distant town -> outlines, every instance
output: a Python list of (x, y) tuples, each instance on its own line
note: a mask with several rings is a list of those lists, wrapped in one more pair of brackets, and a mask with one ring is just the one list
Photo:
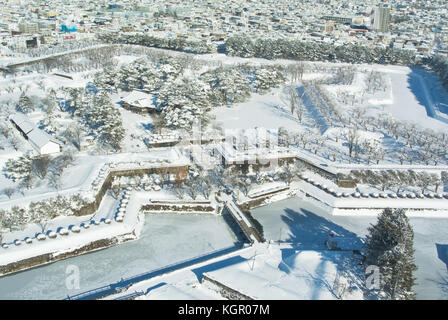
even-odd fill
[(230, 37), (236, 34), (254, 38), (278, 38), (322, 42), (338, 46), (346, 44), (356, 44), (372, 47), (386, 47), (410, 50), (423, 57), (437, 53), (448, 54), (448, 10), (446, 2), (442, 0), (428, 1), (393, 0), (386, 3), (374, 1), (305, 0), (297, 1), (284, 0), (238, 1), (122, 1), (114, 3), (107, 1), (30, 1), (10, 0), (1, 2), (0, 19), (0, 37), (1, 45), (0, 56), (15, 57), (26, 52), (30, 48), (50, 47), (80, 41), (95, 41), (97, 35), (104, 33), (140, 33), (172, 39), (202, 40), (217, 47)]

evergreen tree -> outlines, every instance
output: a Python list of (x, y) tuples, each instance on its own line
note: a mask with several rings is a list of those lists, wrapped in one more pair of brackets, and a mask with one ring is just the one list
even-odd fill
[(33, 160), (29, 154), (25, 154), (27, 155), (22, 156), (17, 159), (9, 159), (5, 164), (3, 169), (5, 177), (12, 180), (13, 182), (25, 180), (30, 178)]
[(250, 95), (250, 86), (247, 77), (237, 68), (226, 68), (220, 67), (207, 72), (202, 75), (203, 79), (210, 85), (211, 93), (211, 100), (218, 105), (229, 105), (233, 103), (242, 102), (246, 100)]
[(177, 81), (166, 83), (162, 88), (157, 98), (157, 105), (163, 111), (161, 112), (167, 127), (174, 128), (182, 128), (189, 129), (195, 120), (207, 121), (207, 117), (206, 112), (210, 110), (211, 105), (209, 99), (209, 91), (206, 84), (195, 79), (182, 78)]
[(266, 67), (262, 68), (256, 69), (255, 74), (255, 79), (254, 84), (256, 88), (257, 92), (264, 92), (268, 91), (271, 87), (276, 87), (285, 81), (285, 76), (281, 69), (277, 67)]
[(34, 111), (35, 108), (34, 105), (29, 97), (23, 93), (22, 93), (19, 98), (19, 100), (16, 107), (17, 110), (24, 113), (29, 113), (33, 111)]
[(414, 235), (413, 230), (403, 209), (398, 209), (393, 211), (390, 209), (385, 209), (379, 216), (376, 224), (369, 227), (365, 248), (366, 258), (365, 262), (366, 266), (375, 265), (380, 268), (381, 282), (377, 298), (382, 298), (396, 300), (404, 300), (415, 299), (415, 294), (412, 288), (415, 280), (413, 273), (416, 269), (414, 257), (413, 241)]

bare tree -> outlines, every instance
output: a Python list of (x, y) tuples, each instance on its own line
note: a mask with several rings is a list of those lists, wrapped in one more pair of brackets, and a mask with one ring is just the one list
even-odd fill
[(19, 148), (21, 143), (21, 141), (17, 135), (15, 134), (13, 134), (9, 140), (15, 151), (16, 149), (16, 152)]
[(58, 173), (54, 171), (51, 171), (50, 174), (47, 175), (48, 181), (50, 186), (58, 190), (61, 188), (61, 175)]
[(442, 182), (440, 174), (432, 173), (430, 174), (431, 178), (431, 184), (434, 185), (435, 185), (435, 192), (437, 193), (439, 187)]
[(418, 186), (420, 187), (422, 191), (420, 192), (424, 193), (425, 189), (430, 185), (431, 185), (432, 181), (431, 175), (426, 172), (427, 171), (422, 171), (424, 172), (420, 172), (417, 176), (418, 176), (417, 185)]
[(345, 137), (347, 141), (349, 152), (349, 157), (351, 158), (354, 150), (357, 146), (359, 141), (359, 136), (358, 131), (356, 128), (352, 128), (354, 129), (351, 129), (346, 133)]
[(299, 102), (299, 98), (297, 90), (294, 86), (290, 86), (288, 89), (288, 101), (290, 106), (290, 110), (291, 114), (294, 114), (294, 110), (296, 109)]
[(51, 158), (47, 155), (43, 155), (33, 159), (32, 164), (32, 170), (40, 179), (44, 179), (46, 176), (48, 168), (50, 164)]
[(3, 189), (3, 193), (10, 199), (13, 194), (14, 194), (16, 190), (14, 188), (10, 187)]
[(75, 145), (78, 150), (80, 150), (81, 146), (82, 128), (76, 123), (71, 125), (66, 129), (65, 134), (65, 136)]
[(0, 124), (0, 133), (4, 135), (4, 137), (8, 139), (9, 137), (9, 136), (11, 129), (8, 125), (4, 124)]

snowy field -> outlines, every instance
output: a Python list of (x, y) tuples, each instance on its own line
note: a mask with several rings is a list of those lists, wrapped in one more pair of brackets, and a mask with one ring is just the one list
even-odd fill
[[(117, 246), (56, 262), (48, 265), (0, 278), (0, 299), (61, 299), (71, 295), (118, 281), (123, 278), (132, 276), (233, 245), (236, 240), (235, 236), (221, 217), (207, 214), (146, 214), (144, 227), (138, 240)], [(80, 273), (80, 290), (67, 290), (66, 285), (66, 268), (71, 265), (78, 266)]]
[[(323, 210), (298, 198), (292, 198), (251, 210), (252, 214), (263, 226), (265, 239), (292, 243), (296, 248), (304, 250), (322, 250), (324, 241), (331, 232), (344, 239), (348, 239), (354, 246), (358, 246), (366, 235), (369, 224), (377, 222), (375, 217), (346, 217), (329, 215)], [(448, 219), (430, 218), (409, 218), (414, 230), (414, 245), (417, 270), (414, 274), (417, 278), (415, 288), (417, 299), (448, 299), (448, 284), (447, 280), (448, 274), (448, 254), (447, 250), (448, 244), (448, 236), (446, 232), (448, 225)]]
[[(424, 78), (425, 74), (423, 71), (409, 71), (408, 73), (390, 73), (393, 95), (394, 99), (392, 104), (384, 108), (384, 110), (390, 112), (392, 116), (398, 119), (419, 124), (420, 126), (438, 131), (448, 129), (448, 124), (434, 118), (430, 110), (430, 106), (431, 102), (434, 103), (432, 99), (428, 101), (425, 92), (430, 88), (435, 87), (437, 83), (434, 79)], [(439, 100), (446, 101), (443, 96), (441, 97), (435, 97)], [(431, 93), (427, 92), (429, 96)]]
[(226, 129), (247, 129), (256, 127), (270, 129), (277, 129), (281, 127), (292, 130), (296, 130), (300, 124), (295, 117), (291, 115), (286, 106), (286, 102), (281, 89), (274, 89), (269, 93), (262, 95), (258, 94), (254, 94), (248, 102), (240, 103), (230, 108), (226, 107), (215, 108), (211, 113), (216, 116), (216, 121), (221, 124)]

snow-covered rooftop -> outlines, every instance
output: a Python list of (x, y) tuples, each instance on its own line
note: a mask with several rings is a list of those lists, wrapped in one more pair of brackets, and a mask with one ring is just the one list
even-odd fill
[(152, 102), (153, 96), (144, 92), (136, 90), (134, 90), (128, 95), (122, 99), (122, 101), (128, 104), (136, 107), (147, 108), (155, 108)]

